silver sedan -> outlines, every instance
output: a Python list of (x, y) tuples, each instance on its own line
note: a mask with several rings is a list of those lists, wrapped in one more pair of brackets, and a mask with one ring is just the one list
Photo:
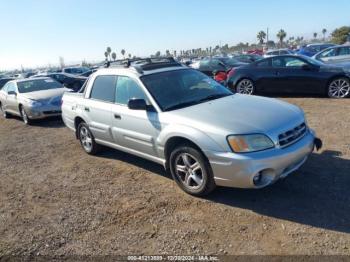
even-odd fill
[(2, 113), (5, 118), (9, 117), (9, 114), (21, 116), (25, 124), (30, 124), (31, 120), (35, 119), (39, 119), (52, 116), (57, 116), (61, 115), (61, 99), (64, 92), (69, 91), (69, 89), (63, 88), (61, 84), (50, 78), (39, 78), (35, 79), (26, 79), (10, 81), (0, 90), (0, 106)]

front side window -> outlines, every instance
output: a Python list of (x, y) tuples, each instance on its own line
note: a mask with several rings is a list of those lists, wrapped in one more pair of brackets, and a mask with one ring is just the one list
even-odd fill
[(9, 83), (7, 86), (7, 90), (6, 88), (7, 92), (16, 92), (16, 87), (14, 83)]
[(302, 60), (298, 58), (289, 57), (285, 57), (287, 58), (284, 58), (286, 68), (287, 67), (293, 67), (300, 68), (305, 65), (307, 65), (305, 64), (307, 63)]
[(335, 49), (333, 48), (334, 49), (330, 49), (323, 52), (319, 55), (319, 59), (320, 58), (332, 57), (336, 55)]
[(93, 99), (102, 101), (107, 102), (114, 102), (115, 98), (115, 96), (116, 76), (107, 75), (105, 76), (100, 76), (96, 77), (91, 90), (90, 98)]
[(130, 99), (142, 99), (147, 100), (145, 95), (143, 91), (139, 85), (132, 79), (126, 76), (118, 76), (117, 80), (115, 98), (115, 102), (118, 104), (127, 105)]
[(272, 65), (273, 67), (284, 68), (291, 68), (289, 67), (299, 68), (306, 64), (307, 63), (298, 58), (294, 57), (274, 57), (276, 58), (272, 58)]
[(39, 91), (62, 88), (62, 84), (61, 84), (55, 80), (50, 78), (46, 79), (38, 79), (25, 81), (19, 82), (17, 84), (19, 93), (26, 93)]
[(232, 92), (214, 80), (202, 73), (198, 71), (190, 69), (186, 69), (182, 70), (177, 70), (153, 74), (141, 77), (142, 81), (150, 93), (157, 102), (160, 108), (164, 111), (169, 111), (182, 108), (227, 96), (232, 95)]

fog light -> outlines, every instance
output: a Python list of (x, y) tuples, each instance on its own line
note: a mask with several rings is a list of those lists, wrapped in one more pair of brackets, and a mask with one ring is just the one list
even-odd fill
[(261, 172), (258, 173), (258, 174), (253, 177), (254, 186), (255, 184), (256, 186), (259, 185), (259, 184), (261, 180), (262, 176)]

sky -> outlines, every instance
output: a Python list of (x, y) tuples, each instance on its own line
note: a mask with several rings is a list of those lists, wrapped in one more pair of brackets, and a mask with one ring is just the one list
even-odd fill
[(232, 46), (240, 42), (257, 42), (256, 36), (258, 31), (269, 29), (271, 40), (276, 40), (276, 35), (279, 29), (283, 28), (287, 33), (287, 38), (291, 36), (303, 36), (307, 38), (312, 38), (312, 34), (317, 31), (319, 35), (324, 27), (330, 32), (339, 26), (350, 25), (350, 0), (232, 0), (1, 0), (0, 7), (1, 18), (0, 31), (0, 70), (24, 67), (24, 68), (58, 64), (60, 55), (64, 58), (66, 64), (83, 61), (99, 61), (104, 59), (104, 51), (109, 45), (119, 58), (121, 49), (125, 49), (127, 54), (142, 56), (153, 54), (159, 50), (164, 54), (167, 49), (171, 51), (198, 48), (205, 48), (219, 44)]

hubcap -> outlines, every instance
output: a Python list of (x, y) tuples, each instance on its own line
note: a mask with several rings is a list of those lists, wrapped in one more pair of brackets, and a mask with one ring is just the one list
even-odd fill
[(92, 148), (92, 138), (90, 133), (87, 129), (87, 128), (83, 126), (80, 130), (80, 139), (83, 146), (86, 151), (90, 152)]
[(203, 183), (203, 171), (201, 166), (199, 162), (196, 158), (191, 155), (187, 153), (182, 153), (177, 157), (175, 162), (176, 164), (176, 174), (179, 179), (183, 185), (190, 189), (197, 189), (201, 187)]
[(247, 80), (243, 80), (238, 84), (237, 89), (237, 93), (250, 95), (253, 94), (254, 88), (252, 81), (245, 79)]
[(329, 87), (329, 91), (328, 93), (330, 97), (337, 98), (343, 98), (349, 95), (350, 89), (350, 87), (349, 82), (343, 79), (337, 79), (332, 82)]

